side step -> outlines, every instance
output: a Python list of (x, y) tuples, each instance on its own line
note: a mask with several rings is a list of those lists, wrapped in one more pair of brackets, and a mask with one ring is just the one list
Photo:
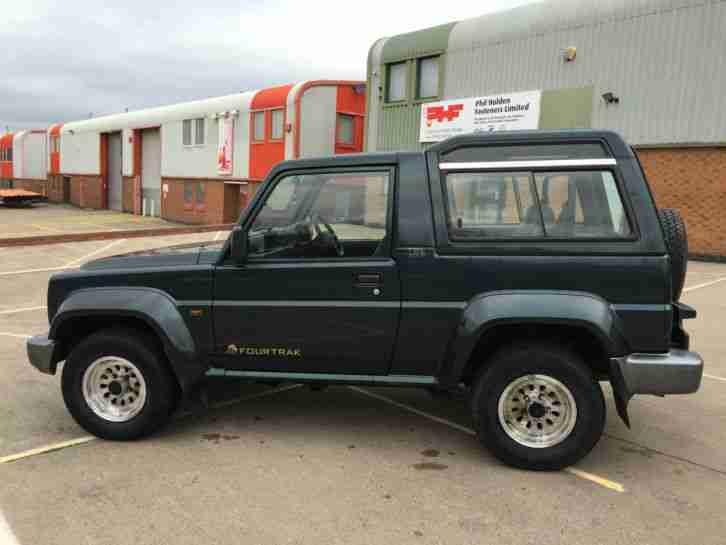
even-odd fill
[(438, 386), (438, 378), (431, 376), (389, 375), (368, 375), (346, 374), (312, 373), (278, 372), (234, 370), (211, 368), (207, 371), (206, 376), (213, 377), (224, 377), (253, 380), (266, 380), (292, 382), (307, 382), (341, 384), (381, 385), (386, 386)]

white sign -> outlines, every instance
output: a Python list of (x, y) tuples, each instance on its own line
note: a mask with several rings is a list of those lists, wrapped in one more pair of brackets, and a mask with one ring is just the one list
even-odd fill
[(539, 123), (541, 91), (529, 91), (480, 97), (474, 97), (422, 104), (419, 142), (437, 142), (453, 136), (475, 132), (490, 132), (508, 130), (516, 130), (537, 129)]

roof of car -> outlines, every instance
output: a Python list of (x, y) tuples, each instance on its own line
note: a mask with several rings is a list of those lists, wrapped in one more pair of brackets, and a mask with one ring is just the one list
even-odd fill
[(506, 144), (534, 144), (550, 142), (579, 144), (577, 143), (606, 142), (611, 154), (615, 157), (630, 157), (632, 153), (629, 147), (618, 133), (609, 130), (589, 129), (559, 129), (555, 130), (531, 130), (507, 131), (484, 133), (472, 133), (449, 138), (430, 147), (428, 151), (439, 153), (445, 153), (457, 148), (479, 145)]
[[(576, 144), (581, 143), (606, 142), (613, 157), (632, 157), (632, 151), (619, 134), (613, 131), (593, 129), (561, 129), (557, 130), (534, 130), (506, 131), (487, 133), (474, 133), (452, 137), (428, 147), (426, 151), (437, 153), (445, 153), (454, 149), (479, 145), (513, 144), (534, 144), (551, 142)], [(284, 170), (336, 167), (352, 167), (376, 165), (393, 165), (398, 164), (402, 156), (418, 154), (422, 152), (370, 152), (289, 160), (278, 163), (271, 171), (271, 175)]]

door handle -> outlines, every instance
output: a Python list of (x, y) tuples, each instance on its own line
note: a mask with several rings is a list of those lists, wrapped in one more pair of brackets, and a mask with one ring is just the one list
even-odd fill
[(368, 288), (377, 288), (382, 286), (383, 282), (383, 278), (381, 273), (358, 273), (354, 275), (354, 283), (355, 287)]

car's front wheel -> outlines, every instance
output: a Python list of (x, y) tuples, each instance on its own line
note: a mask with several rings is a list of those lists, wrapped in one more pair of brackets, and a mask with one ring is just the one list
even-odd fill
[(477, 381), (472, 402), (479, 440), (501, 461), (519, 468), (539, 470), (555, 470), (573, 464), (589, 453), (601, 436), (604, 428), (606, 410), (602, 390), (580, 357), (565, 348), (555, 345), (535, 343), (509, 347), (496, 354)]
[(72, 416), (86, 430), (99, 437), (114, 440), (130, 440), (148, 435), (166, 423), (176, 406), (178, 398), (177, 384), (164, 362), (152, 339), (138, 332), (117, 329), (98, 332), (81, 341), (72, 351), (63, 367), (62, 380), (62, 390), (65, 403)]

